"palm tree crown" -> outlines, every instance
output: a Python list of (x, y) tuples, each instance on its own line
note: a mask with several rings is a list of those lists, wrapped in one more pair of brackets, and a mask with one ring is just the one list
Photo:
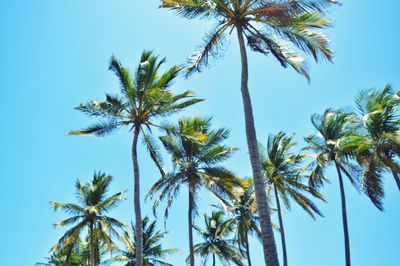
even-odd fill
[[(178, 94), (173, 94), (170, 88), (176, 78), (181, 70), (181, 66), (174, 66), (170, 68), (163, 74), (159, 73), (161, 67), (166, 61), (165, 57), (161, 59), (150, 51), (144, 51), (133, 77), (127, 68), (123, 67), (119, 61), (112, 56), (109, 69), (113, 71), (120, 81), (121, 95), (114, 95), (106, 94), (106, 101), (99, 101), (95, 100), (80, 105), (76, 109), (93, 117), (98, 117), (101, 121), (84, 129), (70, 132), (69, 134), (76, 135), (88, 135), (93, 134), (97, 136), (103, 136), (108, 134), (120, 127), (126, 126), (130, 126), (131, 129), (138, 128), (145, 136), (146, 143), (151, 148), (151, 143), (149, 137), (144, 133), (144, 128), (149, 128), (157, 125), (156, 119), (163, 118), (173, 114), (181, 110), (203, 100), (194, 98), (194, 92), (188, 91)], [(155, 150), (150, 149), (150, 152), (154, 160), (156, 157)]]
[(198, 190), (203, 187), (209, 190), (210, 192), (224, 203), (227, 203), (225, 195), (231, 198), (234, 196), (234, 188), (242, 186), (243, 182), (239, 179), (229, 170), (224, 167), (219, 165), (230, 157), (237, 150), (226, 146), (221, 143), (228, 138), (229, 130), (222, 128), (215, 130), (210, 129), (212, 119), (206, 118), (183, 118), (179, 122), (177, 127), (167, 129), (167, 135), (160, 138), (164, 147), (171, 156), (173, 164), (173, 171), (167, 175), (167, 178), (162, 178), (154, 184), (150, 191), (150, 196), (159, 191), (160, 193), (155, 202), (154, 207), (156, 208), (161, 200), (166, 199), (168, 203), (165, 215), (168, 216), (168, 209), (179, 192), (181, 185), (188, 185), (192, 187), (193, 194), (197, 194)]
[(235, 241), (232, 239), (228, 239), (232, 234), (234, 227), (234, 221), (231, 219), (224, 219), (224, 213), (223, 209), (218, 211), (213, 211), (211, 216), (204, 215), (205, 229), (203, 230), (196, 226), (193, 227), (198, 231), (204, 242), (195, 245), (194, 250), (195, 254), (203, 258), (202, 265), (207, 265), (208, 256), (212, 255), (213, 266), (216, 265), (216, 256), (221, 261), (222, 265), (228, 265), (232, 262), (239, 266), (243, 265), (239, 250), (235, 245)]
[(352, 136), (348, 146), (355, 148), (356, 157), (363, 168), (363, 189), (378, 209), (383, 210), (382, 199), (384, 195), (383, 184), (383, 170), (387, 170), (391, 172), (399, 189), (400, 189), (400, 180), (399, 175), (400, 171), (400, 167), (396, 159), (400, 154), (400, 124), (398, 108), (400, 103), (400, 99), (391, 86), (387, 85), (383, 90), (378, 90), (372, 89), (361, 91), (356, 99), (356, 105), (361, 116), (360, 122), (362, 130), (358, 135)]
[[(156, 221), (150, 222), (149, 218), (145, 217), (142, 222), (143, 230), (143, 253), (144, 257), (143, 264), (145, 266), (155, 266), (159, 265), (164, 266), (172, 266), (173, 264), (168, 263), (162, 260), (169, 254), (175, 253), (179, 250), (175, 249), (164, 249), (160, 243), (167, 233), (165, 232), (157, 231), (156, 225)], [(134, 266), (136, 262), (136, 240), (135, 227), (133, 223), (131, 224), (132, 234), (128, 235), (129, 240), (128, 242), (127, 251), (122, 251), (120, 255), (115, 257), (115, 261), (124, 261), (126, 262), (125, 266)]]
[(81, 204), (53, 202), (49, 203), (55, 211), (62, 210), (72, 216), (53, 225), (56, 227), (62, 227), (72, 225), (67, 231), (52, 248), (52, 252), (57, 252), (60, 250), (66, 249), (68, 263), (73, 250), (79, 245), (82, 233), (87, 229), (90, 242), (90, 266), (96, 265), (99, 258), (95, 258), (96, 251), (103, 242), (110, 252), (115, 248), (115, 244), (111, 237), (116, 237), (120, 240), (125, 240), (124, 235), (119, 230), (125, 231), (125, 227), (123, 223), (112, 217), (106, 215), (109, 211), (116, 207), (121, 201), (126, 199), (123, 196), (124, 191), (119, 192), (107, 198), (108, 189), (112, 180), (112, 177), (103, 173), (95, 173), (91, 182), (83, 185), (78, 179), (76, 182), (75, 187), (77, 198)]
[(203, 47), (191, 57), (187, 72), (200, 71), (202, 66), (208, 64), (209, 58), (219, 55), (226, 42), (226, 35), (234, 28), (239, 28), (247, 39), (247, 43), (251, 50), (267, 55), (271, 54), (280, 62), (283, 67), (291, 66), (298, 72), (309, 78), (307, 70), (299, 50), (312, 55), (316, 61), (322, 58), (332, 60), (332, 52), (329, 47), (329, 40), (317, 30), (330, 26), (331, 22), (324, 17), (323, 11), (332, 4), (338, 3), (334, 0), (306, 0), (294, 1), (288, 0), (280, 1), (238, 0), (163, 0), (161, 6), (174, 10), (177, 14), (189, 19), (195, 18), (206, 19), (214, 19), (218, 21), (215, 27), (205, 36)]
[(89, 265), (85, 250), (87, 248), (79, 238), (78, 242), (72, 250), (70, 250), (66, 247), (58, 249), (51, 254), (49, 258), (48, 256), (45, 263), (36, 263), (36, 266), (42, 265), (43, 266), (78, 266), (85, 265), (85, 266)]
[(293, 154), (291, 150), (296, 144), (292, 141), (292, 137), (287, 137), (286, 133), (280, 132), (276, 135), (270, 135), (268, 139), (267, 147), (264, 153), (261, 154), (263, 168), (267, 184), (273, 187), (273, 190), (277, 190), (279, 196), (287, 208), (291, 209), (290, 198), (291, 198), (305, 210), (311, 217), (315, 218), (315, 214), (322, 215), (320, 211), (315, 204), (306, 196), (302, 193), (308, 194), (316, 198), (323, 200), (323, 196), (313, 188), (301, 183), (306, 173), (306, 169), (301, 166), (305, 159), (305, 155), (299, 154)]

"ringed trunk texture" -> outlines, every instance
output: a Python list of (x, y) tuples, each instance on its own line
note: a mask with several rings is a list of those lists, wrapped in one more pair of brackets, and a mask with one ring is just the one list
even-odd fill
[(251, 262), (250, 251), (249, 243), (248, 238), (248, 234), (246, 231), (246, 244), (245, 242), (246, 248), (246, 257), (247, 255), (248, 266), (252, 266)]
[(190, 183), (189, 185), (189, 198), (188, 217), (188, 222), (189, 242), (189, 247), (190, 251), (189, 258), (190, 266), (194, 266), (194, 255), (193, 236), (193, 208), (194, 194), (193, 196), (194, 191), (193, 187)]
[(350, 266), (351, 265), (350, 254), (350, 245), (348, 229), (347, 217), (346, 202), (343, 181), (341, 170), (339, 165), (335, 160), (335, 164), (339, 179), (341, 197), (342, 209), (342, 214), (343, 224), (344, 234), (345, 248), (345, 252), (346, 266)]
[(94, 237), (93, 226), (93, 222), (91, 222), (90, 225), (90, 266), (95, 266), (95, 262), (94, 247)]
[(276, 187), (274, 184), (274, 190), (276, 201), (278, 214), (279, 224), (281, 236), (282, 249), (283, 259), (283, 265), (286, 266), (287, 266), (287, 253), (286, 244), (284, 227), (283, 223), (282, 212), (278, 195), (278, 192)]
[(136, 238), (136, 259), (135, 266), (143, 266), (143, 239), (142, 224), (141, 217), (140, 194), (140, 180), (138, 160), (137, 153), (137, 144), (139, 136), (140, 131), (140, 127), (136, 125), (134, 131), (134, 135), (132, 147), (132, 157), (134, 173), (134, 204), (135, 216)]
[(279, 264), (274, 236), (272, 228), (271, 218), (269, 213), (269, 209), (265, 187), (264, 180), (262, 176), (261, 165), (258, 147), (255, 127), (252, 107), (251, 100), (248, 88), (248, 67), (246, 50), (243, 35), (243, 31), (241, 25), (236, 25), (240, 49), (242, 69), (241, 78), (241, 89), (244, 111), (245, 117), (246, 135), (250, 158), (254, 182), (257, 203), (260, 223), (265, 265), (270, 266), (278, 266)]

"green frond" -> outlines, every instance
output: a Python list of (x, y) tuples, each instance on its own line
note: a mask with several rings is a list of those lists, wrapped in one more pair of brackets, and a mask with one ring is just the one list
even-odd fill
[(157, 144), (152, 137), (144, 132), (143, 133), (143, 139), (146, 147), (151, 157), (159, 171), (162, 177), (164, 177), (167, 175), (166, 174), (163, 167), (163, 160), (159, 150), (159, 148)]
[(92, 125), (86, 128), (80, 130), (72, 131), (71, 131), (66, 134), (71, 135), (91, 135), (101, 137), (106, 136), (110, 134), (115, 130), (122, 125), (127, 125), (131, 122), (125, 121), (127, 122), (121, 122), (113, 120), (105, 120), (100, 122), (99, 122)]
[(362, 188), (365, 193), (370, 199), (377, 208), (382, 211), (383, 209), (383, 205), (382, 200), (384, 196), (384, 193), (382, 179), (382, 169), (376, 161), (370, 161), (365, 164), (365, 168), (362, 186)]
[(136, 98), (136, 94), (133, 80), (129, 72), (126, 68), (122, 66), (120, 62), (116, 57), (112, 56), (111, 60), (110, 61), (109, 70), (113, 71), (118, 78), (119, 78), (121, 86), (121, 90), (124, 95), (126, 95), (132, 102)]
[(167, 8), (172, 10), (178, 15), (189, 19), (196, 18), (207, 18), (214, 17), (218, 15), (216, 5), (213, 1), (197, 0), (163, 0), (161, 4), (161, 8)]
[(80, 215), (84, 213), (85, 211), (85, 209), (78, 205), (70, 203), (66, 203), (68, 204), (57, 202), (51, 201), (50, 204), (51, 208), (55, 211), (60, 210), (62, 210), (68, 213), (69, 214), (76, 215)]
[(318, 13), (306, 13), (301, 16), (290, 19), (292, 20), (288, 23), (281, 23), (274, 25), (273, 23), (273, 27), (276, 33), (284, 39), (289, 41), (302, 51), (313, 56), (314, 59), (318, 62), (322, 58), (326, 59), (331, 61), (333, 52), (329, 47), (329, 40), (321, 33), (311, 30), (314, 28), (325, 28), (331, 25), (331, 23)]
[(203, 45), (195, 53), (190, 56), (188, 64), (185, 72), (187, 76), (191, 74), (196, 71), (200, 72), (203, 66), (208, 66), (210, 58), (216, 59), (220, 55), (225, 45), (225, 39), (224, 34), (227, 29), (231, 24), (223, 22), (218, 25), (209, 33), (203, 38)]
[(276, 36), (263, 32), (262, 32), (252, 26), (250, 31), (251, 33), (248, 37), (248, 46), (257, 52), (265, 54), (271, 53), (280, 63), (284, 68), (288, 67), (288, 66), (292, 67), (295, 71), (304, 76), (309, 80), (308, 67), (305, 61), (304, 57), (295, 52), (295, 50), (290, 47), (290, 43), (282, 39), (276, 38)]
[(119, 192), (106, 199), (98, 204), (97, 207), (98, 211), (103, 211), (107, 212), (111, 210), (117, 206), (121, 201), (126, 200), (128, 199), (122, 195), (128, 190), (124, 190), (124, 191)]

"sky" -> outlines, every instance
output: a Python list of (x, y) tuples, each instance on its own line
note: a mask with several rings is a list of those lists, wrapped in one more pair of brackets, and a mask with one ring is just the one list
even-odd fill
[[(200, 43), (211, 24), (205, 21), (188, 21), (158, 7), (159, 2), (154, 0), (35, 0), (0, 0), (0, 20), (1, 50), (0, 79), (2, 124), (0, 133), (2, 189), (0, 194), (1, 266), (30, 266), (42, 260), (65, 230), (52, 228), (51, 224), (66, 217), (63, 213), (55, 213), (49, 207), (48, 201), (74, 202), (74, 183), (77, 177), (83, 182), (90, 181), (94, 171), (103, 171), (114, 176), (111, 192), (128, 189), (128, 199), (110, 214), (128, 224), (133, 218), (133, 182), (130, 150), (132, 137), (125, 129), (105, 138), (65, 136), (66, 131), (83, 127), (94, 121), (73, 109), (82, 102), (93, 99), (103, 99), (105, 93), (117, 93), (119, 89), (118, 80), (108, 69), (109, 58), (114, 55), (133, 71), (144, 48), (167, 58), (167, 66), (183, 63)], [(351, 105), (359, 90), (372, 87), (381, 88), (388, 82), (400, 87), (398, 12), (400, 4), (397, 0), (386, 0), (378, 4), (374, 1), (344, 1), (342, 6), (333, 8), (329, 15), (335, 25), (325, 32), (332, 42), (331, 46), (335, 53), (334, 63), (311, 64), (311, 84), (291, 69), (284, 69), (272, 58), (249, 52), (250, 88), (253, 101), (258, 140), (265, 143), (268, 135), (282, 130), (290, 134), (294, 133), (299, 149), (304, 144), (303, 137), (314, 132), (309, 117), (330, 107), (339, 108)], [(251, 176), (245, 138), (244, 123), (240, 93), (240, 58), (235, 36), (231, 36), (231, 42), (223, 58), (189, 79), (179, 78), (173, 86), (176, 91), (193, 90), (205, 101), (170, 119), (174, 121), (181, 116), (213, 116), (213, 126), (230, 128), (231, 135), (226, 144), (241, 149), (225, 164), (240, 176)], [(385, 212), (378, 211), (365, 196), (358, 192), (345, 180), (352, 261), (354, 266), (398, 266), (399, 207), (400, 195), (392, 178), (387, 174), (385, 181)], [(332, 182), (321, 190), (328, 202), (318, 204), (325, 216), (314, 221), (298, 207), (283, 213), (286, 232), (289, 264), (293, 266), (336, 266), (344, 264), (344, 249), (338, 181), (335, 173), (330, 170), (327, 174)], [(182, 252), (168, 257), (170, 262), (178, 266), (184, 265), (187, 253), (187, 194), (184, 190), (173, 206), (166, 226), (169, 233), (164, 242), (165, 247), (179, 248)], [(143, 195), (159, 176), (145, 150), (139, 150)], [(200, 214), (195, 223), (201, 226), (203, 213), (209, 213), (215, 200), (203, 190), (200, 195)], [(250, 244), (254, 266), (263, 265), (261, 245), (253, 238)], [(142, 212), (152, 218), (151, 201), (143, 202)], [(163, 223), (161, 212), (157, 221), (161, 230)], [(277, 245), (280, 256), (280, 241), (277, 233)], [(201, 240), (196, 235), (195, 243)]]

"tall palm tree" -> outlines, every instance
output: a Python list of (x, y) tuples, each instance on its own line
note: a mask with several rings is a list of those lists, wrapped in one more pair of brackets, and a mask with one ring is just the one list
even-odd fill
[(263, 168), (267, 184), (273, 191), (275, 198), (278, 215), (282, 246), (283, 262), (284, 266), (288, 265), (286, 242), (282, 214), (280, 198), (288, 210), (291, 208), (290, 199), (292, 199), (298, 204), (313, 218), (315, 218), (315, 214), (322, 215), (315, 203), (307, 196), (307, 194), (318, 199), (324, 200), (323, 196), (315, 189), (302, 183), (303, 178), (306, 170), (301, 166), (306, 156), (299, 154), (294, 154), (291, 150), (297, 144), (292, 141), (292, 137), (288, 137), (285, 133), (279, 132), (278, 134), (269, 136), (266, 149), (261, 145), (260, 151), (266, 150), (261, 155)]
[(327, 180), (324, 174), (324, 170), (331, 164), (335, 165), (339, 181), (342, 210), (342, 216), (344, 233), (345, 251), (346, 266), (351, 266), (350, 253), (350, 246), (348, 228), (346, 202), (343, 179), (342, 175), (346, 175), (352, 184), (357, 185), (358, 180), (359, 170), (351, 161), (353, 154), (351, 149), (346, 148), (346, 144), (348, 137), (355, 134), (354, 114), (328, 109), (321, 115), (316, 114), (311, 117), (312, 123), (317, 131), (316, 133), (305, 138), (308, 145), (305, 149), (316, 153), (311, 155), (314, 159), (311, 165), (312, 169), (310, 177), (310, 186), (316, 188), (322, 185)]
[(112, 217), (106, 215), (109, 211), (117, 206), (121, 201), (126, 199), (123, 196), (124, 191), (119, 192), (107, 198), (107, 192), (112, 180), (112, 176), (101, 173), (95, 173), (91, 182), (84, 184), (77, 180), (75, 186), (76, 193), (79, 204), (55, 202), (50, 202), (51, 206), (55, 211), (62, 210), (72, 216), (53, 225), (56, 227), (72, 226), (59, 240), (52, 248), (52, 252), (66, 248), (67, 255), (67, 262), (69, 263), (70, 256), (72, 252), (80, 242), (80, 238), (83, 232), (87, 229), (89, 240), (90, 257), (89, 255), (90, 266), (94, 266), (98, 264), (98, 249), (100, 243), (104, 243), (110, 252), (115, 248), (115, 244), (111, 237), (116, 237), (120, 240), (125, 240), (124, 235), (119, 230), (125, 231), (125, 227), (123, 223)]
[(396, 159), (400, 154), (400, 130), (399, 109), (400, 99), (397, 93), (393, 89), (391, 85), (387, 85), (383, 90), (378, 90), (372, 89), (361, 91), (356, 99), (356, 105), (362, 118), (360, 120), (363, 129), (360, 134), (351, 137), (351, 141), (347, 145), (355, 147), (357, 159), (364, 168), (363, 188), (365, 192), (376, 206), (381, 210), (383, 209), (382, 200), (384, 193), (382, 182), (383, 169), (391, 172), (400, 191), (400, 166)]
[(194, 227), (205, 241), (195, 245), (194, 250), (195, 254), (203, 258), (202, 265), (205, 266), (210, 255), (212, 256), (212, 265), (216, 266), (216, 258), (218, 258), (223, 265), (228, 265), (232, 262), (236, 265), (242, 266), (243, 264), (241, 261), (240, 250), (236, 247), (234, 239), (229, 239), (233, 232), (234, 228), (234, 221), (231, 219), (224, 219), (224, 213), (223, 209), (218, 211), (213, 211), (211, 216), (204, 215), (205, 228), (204, 230), (194, 225)]
[(244, 110), (247, 141), (255, 186), (255, 190), (259, 209), (265, 263), (271, 266), (275, 266), (279, 264), (269, 211), (260, 161), (254, 120), (251, 99), (248, 87), (248, 64), (245, 37), (249, 48), (253, 51), (266, 55), (270, 53), (285, 67), (290, 66), (305, 77), (310, 78), (300, 52), (310, 54), (317, 61), (321, 59), (331, 60), (332, 52), (329, 48), (329, 43), (325, 36), (316, 31), (332, 25), (325, 17), (324, 10), (337, 0), (300, 0), (296, 1), (288, 0), (277, 1), (267, 0), (162, 0), (161, 6), (173, 10), (179, 15), (189, 19), (195, 18), (216, 20), (216, 24), (205, 38), (201, 49), (190, 58), (187, 74), (201, 70), (202, 66), (207, 66), (210, 58), (220, 55), (221, 49), (225, 44), (227, 34), (236, 29), (240, 49), (242, 70), (241, 77), (241, 90)]
[(260, 237), (261, 233), (257, 225), (258, 221), (258, 217), (256, 214), (256, 209), (257, 209), (254, 191), (254, 188), (252, 180), (247, 180), (249, 184), (245, 187), (238, 197), (234, 199), (231, 205), (228, 209), (232, 217), (233, 222), (235, 226), (235, 232), (240, 251), (245, 250), (248, 266), (252, 265), (250, 256), (249, 235), (254, 233)]
[(191, 266), (194, 266), (193, 234), (192, 230), (193, 226), (193, 218), (197, 211), (197, 206), (196, 201), (199, 190), (203, 187), (210, 191), (216, 197), (223, 202), (227, 202), (228, 197), (233, 197), (233, 189), (237, 186), (241, 186), (242, 182), (229, 170), (219, 164), (228, 159), (236, 149), (222, 145), (222, 142), (228, 138), (229, 132), (227, 129), (223, 128), (212, 130), (210, 119), (198, 118), (184, 118), (178, 121), (178, 126), (167, 129), (167, 135), (161, 138), (162, 144), (171, 156), (174, 168), (172, 172), (168, 174), (166, 178), (162, 178), (156, 182), (150, 190), (150, 196), (159, 192), (154, 204), (155, 210), (161, 201), (165, 199), (167, 203), (165, 214), (165, 220), (168, 216), (168, 211), (183, 186), (188, 186), (188, 197), (189, 201), (188, 214), (189, 244), (190, 251), (189, 260)]
[[(144, 257), (143, 264), (145, 266), (173, 266), (173, 264), (168, 263), (162, 260), (168, 255), (174, 253), (178, 251), (177, 249), (164, 249), (160, 243), (167, 233), (165, 232), (157, 231), (156, 225), (156, 221), (151, 222), (147, 216), (142, 220), (143, 232), (143, 253)], [(114, 257), (114, 261), (119, 261), (126, 262), (125, 266), (134, 266), (136, 262), (136, 233), (135, 225), (131, 224), (132, 234), (128, 235), (129, 240), (128, 245), (126, 251), (122, 251), (120, 255)]]
[(127, 68), (123, 67), (119, 61), (112, 56), (109, 69), (113, 71), (119, 79), (121, 84), (121, 95), (112, 96), (107, 94), (105, 101), (101, 102), (97, 101), (92, 101), (81, 105), (75, 109), (92, 116), (100, 118), (100, 122), (85, 129), (71, 132), (68, 134), (77, 135), (89, 135), (104, 136), (109, 134), (119, 127), (128, 127), (133, 131), (132, 158), (134, 173), (134, 191), (135, 225), (137, 229), (137, 265), (141, 266), (143, 259), (143, 245), (141, 219), (140, 192), (140, 177), (137, 150), (137, 145), (140, 133), (142, 133), (147, 147), (152, 158), (163, 175), (163, 172), (156, 148), (149, 133), (148, 135), (145, 130), (157, 125), (156, 119), (164, 118), (200, 101), (199, 99), (194, 98), (194, 93), (190, 91), (186, 91), (180, 94), (173, 94), (170, 88), (173, 82), (182, 69), (178, 66), (174, 66), (170, 68), (164, 73), (160, 73), (160, 68), (165, 62), (165, 58), (161, 59), (150, 51), (144, 51), (133, 77), (132, 77)]

